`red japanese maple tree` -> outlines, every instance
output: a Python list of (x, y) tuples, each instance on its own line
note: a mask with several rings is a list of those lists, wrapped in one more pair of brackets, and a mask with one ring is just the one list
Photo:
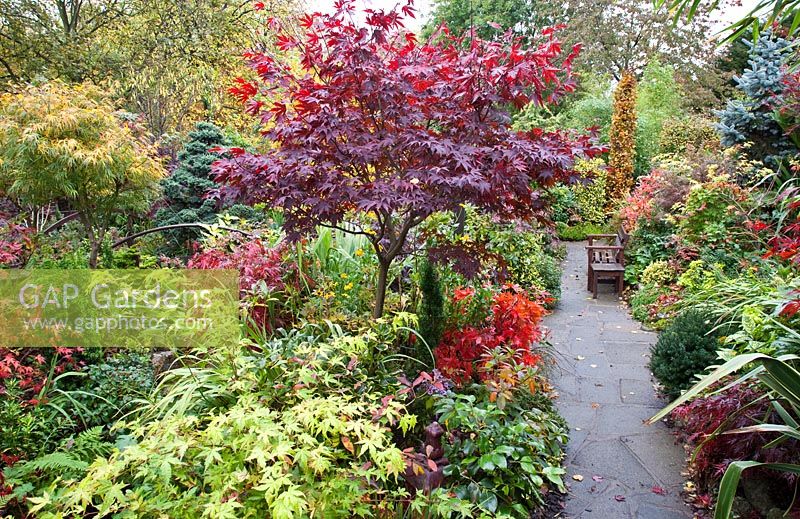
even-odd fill
[(382, 315), (389, 268), (393, 260), (405, 252), (410, 232), (434, 212), (458, 209), (463, 202), (509, 218), (530, 218), (543, 206), (535, 187), (571, 178), (575, 157), (595, 155), (602, 150), (589, 137), (539, 131), (513, 132), (506, 107), (555, 101), (574, 87), (569, 68), (579, 48), (564, 53), (553, 29), (543, 29), (540, 43), (523, 47), (509, 32), (496, 42), (451, 35), (445, 28), (423, 44), (403, 28), (403, 17), (414, 15), (411, 0), (399, 10), (365, 10), (365, 22), (355, 23), (353, 0), (337, 0), (334, 14), (308, 14), (299, 19), (300, 32), (271, 20), (281, 55), (254, 50), (245, 56), (259, 78), (252, 82), (238, 77), (231, 91), (263, 125), (263, 135), (274, 144), (268, 153), (252, 154), (233, 147), (230, 158), (215, 164), (221, 195), (281, 207), (285, 216), (284, 228), (289, 239), (296, 239), (322, 225), (368, 236), (379, 262), (374, 316)]

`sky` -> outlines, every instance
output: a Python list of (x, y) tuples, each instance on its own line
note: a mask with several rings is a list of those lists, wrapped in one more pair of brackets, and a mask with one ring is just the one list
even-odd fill
[[(741, 0), (741, 5), (724, 7), (714, 11), (713, 18), (717, 22), (715, 28), (720, 30), (749, 13), (752, 8), (757, 4), (759, 0)], [(406, 26), (412, 30), (418, 30), (424, 23), (432, 8), (433, 0), (415, 0), (415, 7), (417, 11), (417, 19), (407, 21)], [(402, 0), (356, 0), (356, 5), (358, 10), (368, 7), (387, 10), (397, 5)], [(334, 0), (304, 0), (309, 10), (327, 12), (332, 11)]]

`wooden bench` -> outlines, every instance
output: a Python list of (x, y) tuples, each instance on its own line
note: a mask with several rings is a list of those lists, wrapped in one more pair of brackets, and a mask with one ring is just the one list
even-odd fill
[[(624, 250), (628, 240), (628, 234), (621, 228), (616, 234), (598, 234), (586, 236), (588, 240), (587, 253), (587, 289), (593, 293), (593, 298), (597, 298), (598, 292), (598, 280), (603, 279), (614, 279), (617, 293), (621, 295), (624, 287), (624, 273), (625, 269)], [(598, 245), (596, 241), (606, 242)]]

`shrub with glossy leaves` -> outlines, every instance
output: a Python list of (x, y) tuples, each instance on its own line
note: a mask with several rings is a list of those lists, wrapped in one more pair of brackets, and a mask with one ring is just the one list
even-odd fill
[(445, 472), (458, 480), (453, 491), (458, 497), (480, 505), (487, 512), (518, 518), (530, 518), (532, 510), (542, 505), (547, 494), (553, 491), (565, 491), (563, 477), (566, 471), (560, 466), (563, 455), (562, 444), (567, 440), (566, 431), (556, 414), (535, 407), (525, 410), (509, 407), (502, 409), (483, 395), (456, 395), (451, 393), (436, 398), (436, 411), (451, 433), (445, 451), (450, 463)]
[(687, 310), (679, 315), (660, 335), (657, 343), (652, 349), (650, 368), (663, 387), (665, 393), (672, 398), (679, 396), (681, 392), (692, 386), (695, 380), (695, 375), (700, 374), (718, 359), (717, 350), (721, 347), (720, 340), (724, 333), (719, 330), (712, 331), (715, 322), (706, 314), (695, 310)]
[(607, 173), (604, 162), (598, 158), (588, 160), (581, 160), (576, 163), (576, 170), (581, 174), (582, 182), (571, 186), (573, 191), (579, 214), (583, 222), (600, 225), (605, 222), (607, 215), (605, 208), (607, 185)]

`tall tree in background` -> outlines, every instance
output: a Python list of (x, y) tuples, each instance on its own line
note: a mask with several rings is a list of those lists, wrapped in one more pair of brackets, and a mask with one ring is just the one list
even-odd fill
[(708, 42), (711, 32), (709, 19), (697, 18), (690, 24), (674, 24), (671, 16), (665, 9), (655, 10), (651, 1), (643, 0), (566, 0), (563, 20), (556, 20), (568, 24), (563, 34), (567, 43), (581, 42), (584, 46), (575, 67), (597, 73), (609, 73), (618, 81), (624, 72), (631, 72), (639, 76), (650, 61), (654, 59), (694, 73), (702, 69), (705, 60), (712, 48)]
[(0, 78), (7, 80), (0, 83), (0, 89), (5, 89), (7, 81), (22, 83), (41, 78), (78, 82), (107, 83), (113, 85), (115, 94), (127, 110), (141, 114), (148, 131), (157, 138), (166, 133), (184, 130), (199, 119), (220, 119), (229, 107), (224, 104), (228, 78), (241, 72), (243, 65), (238, 57), (245, 48), (254, 44), (267, 47), (273, 45), (270, 32), (262, 30), (264, 21), (271, 16), (284, 16), (294, 11), (294, 0), (276, 0), (261, 2), (247, 0), (0, 0)]
[[(470, 41), (445, 35), (421, 45), (403, 27), (400, 11), (368, 11), (364, 25), (355, 25), (353, 1), (341, 0), (334, 15), (308, 14), (301, 19), (302, 35), (273, 23), (282, 52), (274, 54), (256, 51), (247, 55), (260, 80), (254, 83), (241, 79), (233, 92), (264, 125), (264, 136), (275, 145), (261, 156), (231, 148), (232, 158), (215, 163), (223, 195), (280, 207), (284, 210), (284, 229), (293, 241), (323, 225), (368, 238), (380, 265), (375, 286), (374, 317), (382, 316), (389, 273), (393, 260), (410, 251), (413, 233), (432, 213), (455, 210), (465, 203), (507, 218), (531, 219), (544, 204), (534, 185), (545, 186), (557, 181), (577, 180), (573, 160), (600, 152), (589, 138), (535, 130), (525, 133), (512, 131), (505, 105), (520, 107), (532, 101), (544, 103), (574, 89), (568, 71), (573, 55), (564, 56), (552, 30), (543, 33), (541, 42), (524, 50), (509, 32), (496, 42)], [(410, 3), (401, 12), (412, 14)]]
[(3, 83), (29, 80), (39, 75), (69, 81), (98, 80), (113, 65), (109, 63), (105, 52), (96, 42), (100, 32), (122, 21), (130, 12), (121, 0), (0, 0), (0, 79)]
[(553, 25), (558, 9), (552, 3), (540, 0), (435, 0), (430, 18), (422, 29), (422, 37), (427, 38), (443, 23), (454, 35), (461, 36), (474, 26), (476, 36), (486, 40), (499, 37), (508, 28), (526, 41), (533, 41), (540, 29)]
[(635, 136), (637, 125), (636, 105), (637, 99), (637, 82), (635, 76), (629, 72), (624, 72), (614, 94), (613, 114), (609, 135), (610, 150), (609, 155), (609, 171), (607, 180), (608, 206), (612, 210), (629, 192), (633, 184), (633, 178), (635, 154)]

